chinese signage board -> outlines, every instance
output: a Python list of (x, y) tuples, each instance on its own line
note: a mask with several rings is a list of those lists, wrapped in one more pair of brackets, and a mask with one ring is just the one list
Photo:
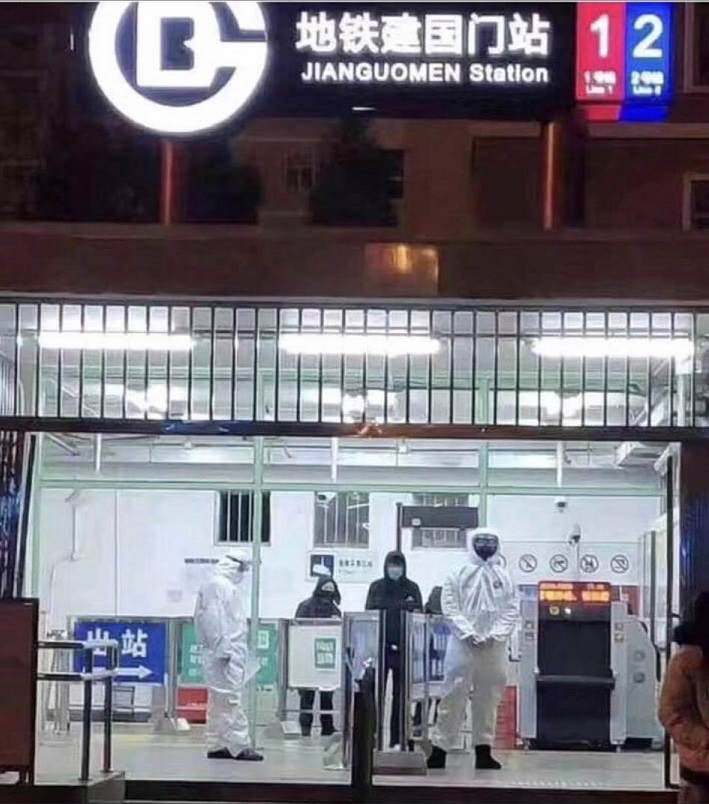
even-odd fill
[(539, 603), (556, 603), (579, 604), (586, 606), (609, 606), (612, 601), (612, 589), (610, 584), (600, 583), (558, 582), (543, 582), (539, 584)]
[(126, 2), (110, 0), (98, 4), (88, 28), (88, 55), (95, 83), (106, 102), (135, 124), (160, 134), (189, 135), (220, 127), (232, 119), (260, 115), (338, 116), (356, 109), (371, 109), (381, 116), (535, 118), (573, 102), (574, 5), (570, 3), (459, 3), (337, 2), (312, 4), (240, 2)]
[[(183, 623), (181, 630), (180, 645), (179, 682), (181, 686), (196, 687), (204, 686), (204, 680), (202, 672), (202, 656), (201, 647), (197, 642), (193, 622)], [(258, 644), (256, 657), (260, 667), (257, 677), (257, 683), (260, 689), (270, 689), (275, 687), (277, 683), (278, 661), (278, 649), (277, 626), (272, 623), (261, 623), (258, 630)]]
[(314, 665), (317, 670), (334, 670), (337, 665), (337, 656), (338, 644), (336, 639), (328, 637), (324, 638), (316, 638), (314, 642)]
[(672, 79), (673, 3), (579, 3), (577, 15), (577, 49), (576, 100), (583, 104), (604, 109), (603, 116), (595, 115), (594, 119), (616, 120), (621, 119), (656, 119), (658, 109), (665, 111), (672, 98)]
[(351, 549), (349, 550), (338, 550), (331, 553), (318, 552), (310, 553), (308, 557), (308, 579), (315, 580), (321, 576), (331, 576), (339, 583), (356, 583), (369, 584), (380, 575), (379, 560), (378, 553), (366, 550)]
[(305, 688), (310, 689), (333, 690), (339, 687), (341, 682), (342, 624), (334, 620), (332, 624), (296, 622), (289, 624), (288, 653), (288, 673), (287, 686), (291, 689)]
[(267, 4), (267, 20), (277, 39), (274, 56), (273, 98), (275, 107), (315, 114), (338, 114), (355, 108), (369, 109), (382, 116), (445, 117), (534, 117), (572, 102), (574, 4), (500, 3), (347, 3)]
[(540, 119), (572, 105), (575, 99), (594, 108), (616, 108), (616, 119), (666, 107), (672, 97), (672, 3), (564, 3), (344, 2), (312, 3), (182, 0), (172, 2), (108, 0), (98, 3), (88, 28), (88, 54), (94, 81), (105, 101), (134, 124), (163, 135), (193, 135), (255, 116), (338, 116), (356, 110), (392, 117), (526, 119)]
[[(164, 684), (167, 671), (167, 626), (165, 622), (78, 620), (74, 627), (74, 639), (82, 641), (91, 641), (112, 639), (118, 641), (118, 681), (133, 684)], [(96, 670), (106, 667), (106, 650), (100, 649), (94, 652)], [(85, 671), (85, 658), (80, 652), (75, 655), (75, 671), (80, 672)]]
[(414, 9), (400, 12), (382, 11), (342, 11), (335, 6), (325, 10), (300, 12), (296, 26), (297, 34), (295, 48), (308, 58), (300, 75), (302, 83), (425, 85), (455, 85), (518, 84), (523, 85), (550, 84), (552, 79), (548, 63), (552, 50), (552, 24), (549, 18), (537, 12), (489, 13), (439, 12), (432, 9), (421, 11)]

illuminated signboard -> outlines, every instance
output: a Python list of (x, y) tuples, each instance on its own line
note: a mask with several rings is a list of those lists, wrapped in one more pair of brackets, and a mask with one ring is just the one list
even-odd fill
[(303, 4), (266, 4), (271, 41), (277, 44), (272, 53), (273, 104), (288, 111), (323, 114), (368, 108), (383, 116), (534, 118), (573, 104), (573, 46), (575, 11), (573, 4), (535, 3), (332, 3)]
[(488, 13), (449, 13), (409, 11), (390, 13), (339, 11), (336, 6), (332, 10), (302, 11), (297, 22), (296, 50), (308, 56), (301, 74), (303, 83), (369, 84), (373, 83), (481, 85), (550, 85), (552, 78), (549, 63), (552, 45), (552, 21), (538, 12)]
[(258, 116), (338, 116), (354, 110), (370, 109), (381, 116), (537, 119), (573, 104), (573, 46), (575, 11), (573, 4), (535, 3), (320, 3), (316, 4), (145, 0), (141, 2), (106, 1), (98, 3), (88, 30), (88, 53), (93, 77), (105, 101), (134, 124), (164, 135), (198, 134), (236, 119)]
[(569, 604), (580, 604), (584, 606), (602, 605), (607, 607), (612, 601), (612, 589), (610, 584), (602, 583), (549, 582), (539, 583), (539, 602), (554, 604), (564, 603)]
[(164, 2), (160, 0), (145, 2), (122, 2), (110, 0), (98, 4), (89, 29), (89, 59), (98, 86), (113, 107), (137, 125), (164, 134), (193, 134), (219, 126), (239, 112), (253, 95), (266, 69), (268, 50), (265, 18), (258, 2)]
[[(576, 99), (589, 109), (591, 119), (650, 119), (658, 116), (657, 109), (665, 111), (672, 98), (672, 32), (673, 12), (672, 3), (580, 3), (577, 12), (577, 44)], [(594, 106), (603, 111), (594, 114)]]

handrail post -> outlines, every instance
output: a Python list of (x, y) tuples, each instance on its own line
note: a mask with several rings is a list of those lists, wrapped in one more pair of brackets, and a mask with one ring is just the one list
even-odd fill
[[(113, 707), (113, 674), (105, 679), (104, 716), (104, 734), (103, 757), (103, 773), (108, 774), (112, 772), (112, 729)], [(109, 647), (107, 651), (107, 670), (114, 671), (117, 665), (116, 656), (117, 651), (115, 647)]]
[(387, 643), (386, 610), (379, 610), (379, 647), (376, 668), (376, 696), (377, 718), (376, 743), (377, 750), (382, 751), (384, 748), (384, 715), (386, 704), (387, 669), (386, 665), (387, 657)]
[(290, 621), (283, 619), (278, 619), (278, 644), (279, 648), (277, 668), (277, 707), (276, 718), (279, 723), (285, 723), (288, 719), (287, 707), (288, 679), (288, 666), (289, 644)]
[(376, 709), (376, 680), (374, 668), (369, 667), (364, 673), (354, 694), (351, 781), (353, 800), (360, 804), (366, 804), (372, 799), (372, 785), (374, 766), (374, 748), (379, 718)]
[(90, 778), (90, 747), (92, 723), (93, 685), (93, 680), (90, 676), (93, 672), (94, 668), (94, 655), (93, 648), (87, 648), (84, 653), (85, 657), (85, 672), (89, 677), (84, 682), (83, 718), (82, 723), (81, 768), (80, 782), (88, 782)]

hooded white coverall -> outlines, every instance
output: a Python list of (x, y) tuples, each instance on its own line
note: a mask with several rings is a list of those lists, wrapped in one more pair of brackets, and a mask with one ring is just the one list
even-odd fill
[(202, 647), (203, 675), (209, 694), (206, 728), (207, 746), (208, 752), (228, 750), (235, 759), (250, 745), (248, 720), (242, 704), (242, 692), (249, 679), (248, 622), (239, 587), (244, 577), (244, 566), (249, 561), (240, 554), (232, 553), (219, 562), (212, 578), (203, 585), (199, 592), (194, 617), (197, 638)]
[(487, 560), (481, 558), (473, 551), (471, 534), (468, 562), (448, 577), (443, 585), (441, 601), (443, 614), (448, 620), (451, 631), (446, 651), (444, 688), (432, 740), (433, 744), (446, 751), (455, 745), (463, 723), (469, 694), (473, 689), (472, 710), (473, 746), (493, 746), (498, 707), (506, 682), (507, 643), (518, 622), (519, 610), (515, 585), (502, 563), (499, 551)]

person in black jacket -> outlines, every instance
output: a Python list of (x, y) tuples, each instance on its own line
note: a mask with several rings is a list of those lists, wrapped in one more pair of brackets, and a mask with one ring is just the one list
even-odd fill
[(366, 602), (366, 610), (382, 610), (386, 612), (385, 623), (385, 685), (391, 673), (392, 679), (392, 706), (390, 728), (390, 748), (401, 744), (401, 736), (400, 729), (405, 703), (401, 698), (404, 666), (404, 647), (402, 629), (402, 611), (423, 612), (422, 596), (418, 585), (407, 577), (405, 556), (400, 551), (393, 551), (386, 556), (384, 568), (384, 577), (372, 583), (369, 589)]
[[(311, 597), (301, 602), (296, 610), (295, 619), (326, 619), (341, 618), (341, 613), (339, 607), (341, 596), (337, 585), (333, 578), (327, 576), (323, 576), (318, 579), (314, 592)], [(316, 693), (315, 689), (300, 689), (299, 693), (300, 699), (300, 713), (299, 720), (302, 737), (310, 737), (312, 732), (313, 715)], [(321, 734), (326, 737), (333, 735), (335, 731), (333, 716), (333, 691), (320, 691), (320, 712)]]

